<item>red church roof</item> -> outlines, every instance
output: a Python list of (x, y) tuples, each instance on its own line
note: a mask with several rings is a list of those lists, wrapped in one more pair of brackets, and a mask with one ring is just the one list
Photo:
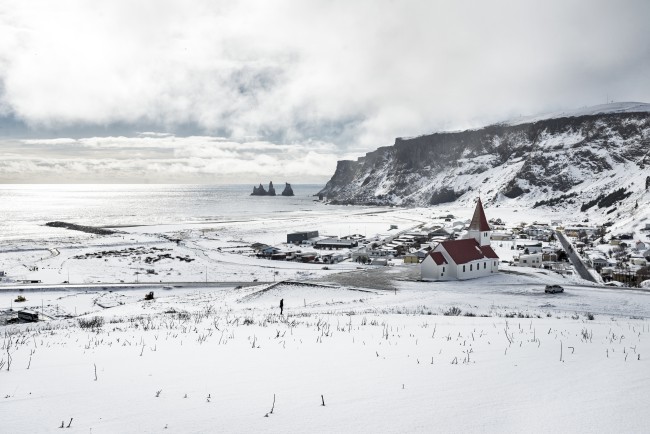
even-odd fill
[(481, 246), (480, 248), (485, 256), (486, 257), (492, 259), (499, 259), (498, 255), (496, 253), (491, 247), (492, 246)]
[(442, 254), (443, 253), (430, 251), (429, 254), (437, 265), (447, 264), (447, 262)]
[(489, 225), (486, 219), (484, 211), (480, 197), (477, 203), (473, 217), (469, 226), (469, 230), (474, 230), (483, 232), (491, 230)]
[(490, 246), (482, 246), (473, 238), (465, 239), (448, 241), (444, 241), (440, 243), (456, 264), (465, 264), (472, 261), (484, 259), (498, 259), (498, 257), (494, 251)]

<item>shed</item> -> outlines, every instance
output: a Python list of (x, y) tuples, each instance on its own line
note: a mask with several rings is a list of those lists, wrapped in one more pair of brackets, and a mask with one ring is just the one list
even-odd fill
[(407, 264), (415, 264), (419, 263), (419, 259), (417, 255), (413, 254), (407, 254), (404, 258), (404, 263)]

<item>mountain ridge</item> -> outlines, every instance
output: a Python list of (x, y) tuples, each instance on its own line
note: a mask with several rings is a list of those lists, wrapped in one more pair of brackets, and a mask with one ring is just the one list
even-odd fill
[[(455, 201), (468, 202), (480, 194), (488, 204), (517, 203), (526, 206), (545, 206), (579, 210), (586, 203), (624, 187), (625, 192), (615, 203), (624, 205), (625, 210), (638, 202), (649, 203), (650, 163), (650, 103), (615, 103), (565, 112), (559, 117), (538, 116), (529, 118), (528, 122), (510, 121), (486, 126), (482, 128), (457, 132), (441, 132), (410, 138), (397, 138), (392, 146), (380, 147), (355, 160), (339, 160), (334, 175), (320, 192), (332, 203), (378, 205), (424, 206)], [(611, 205), (602, 210), (588, 212), (614, 213)]]

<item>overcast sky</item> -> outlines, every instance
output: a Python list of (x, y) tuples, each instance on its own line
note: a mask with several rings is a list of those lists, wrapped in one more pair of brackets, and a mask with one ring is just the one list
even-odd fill
[(0, 182), (160, 182), (245, 183), (265, 181), (324, 182), (333, 174), (338, 159), (356, 157), (378, 147), (392, 144), (395, 137), (475, 127), (520, 116), (618, 101), (650, 101), (650, 1), (547, 0), (341, 1), (97, 0), (0, 0)]

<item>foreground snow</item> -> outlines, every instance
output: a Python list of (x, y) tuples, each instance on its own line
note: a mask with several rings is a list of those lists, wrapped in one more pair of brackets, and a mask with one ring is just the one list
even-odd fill
[[(158, 292), (155, 301), (142, 301), (143, 291), (22, 293), (29, 297), (56, 301), (69, 310), (92, 309), (83, 319), (105, 318), (102, 328), (81, 328), (75, 319), (3, 327), (4, 366), (0, 374), (0, 403), (3, 409), (3, 432), (49, 432), (72, 421), (69, 431), (86, 433), (143, 432), (429, 432), (644, 432), (650, 422), (645, 403), (650, 387), (648, 356), (650, 352), (650, 293), (569, 286), (564, 294), (544, 295), (534, 276), (509, 275), (481, 281), (439, 283), (396, 282), (397, 291), (292, 283), (233, 289), (176, 289)], [(114, 307), (102, 309), (93, 301), (101, 297)], [(285, 316), (279, 316), (277, 306), (281, 297), (285, 300)], [(453, 306), (461, 310), (461, 316), (444, 316)], [(17, 293), (2, 293), (2, 304)], [(12, 363), (7, 369), (7, 346)]]

